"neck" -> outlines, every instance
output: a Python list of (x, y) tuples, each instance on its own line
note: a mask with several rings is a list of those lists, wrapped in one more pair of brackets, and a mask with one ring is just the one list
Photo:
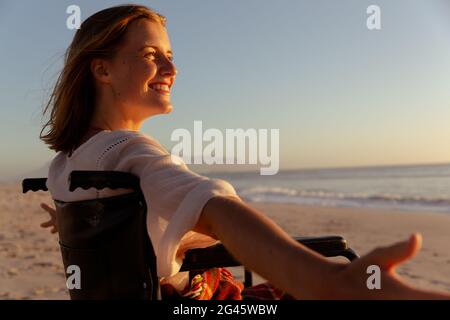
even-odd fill
[[(111, 99), (104, 99), (104, 96), (99, 98), (94, 109), (94, 114), (89, 126), (101, 129), (113, 131), (116, 130), (124, 130), (139, 131), (143, 121), (139, 119), (137, 120), (124, 111), (126, 111), (126, 107), (119, 105)], [(106, 100), (112, 100), (110, 101), (104, 101)]]
[(124, 130), (139, 131), (141, 126), (141, 123), (137, 123), (133, 121), (129, 120), (130, 121), (115, 121), (111, 119), (98, 118), (94, 118), (90, 123), (90, 127), (93, 129), (104, 130), (108, 130), (112, 131), (117, 130)]

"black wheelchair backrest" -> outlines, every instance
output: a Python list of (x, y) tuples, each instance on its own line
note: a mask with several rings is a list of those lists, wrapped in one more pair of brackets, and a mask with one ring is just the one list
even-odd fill
[[(84, 189), (95, 188), (99, 190), (105, 188), (115, 189), (119, 188), (134, 189), (132, 193), (105, 198), (70, 202), (66, 202), (54, 199), (56, 209), (59, 240), (65, 270), (73, 272), (66, 274), (68, 287), (71, 299), (159, 299), (159, 282), (156, 272), (156, 259), (152, 245), (147, 233), (146, 222), (146, 203), (139, 186), (139, 179), (131, 174), (123, 172), (105, 171), (73, 171), (69, 177), (69, 187), (72, 192), (79, 187)], [(46, 179), (24, 179), (23, 184), (23, 192), (30, 190), (47, 190)], [(75, 272), (79, 272), (79, 283), (76, 283)]]

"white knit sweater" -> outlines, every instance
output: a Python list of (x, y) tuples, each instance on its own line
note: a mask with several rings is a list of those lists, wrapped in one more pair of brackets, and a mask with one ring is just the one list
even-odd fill
[(233, 187), (225, 180), (210, 179), (190, 171), (180, 158), (171, 156), (169, 152), (150, 136), (135, 131), (123, 130), (110, 131), (106, 130), (98, 133), (76, 149), (70, 157), (67, 153), (59, 152), (50, 164), (47, 185), (53, 199), (64, 201), (76, 201), (100, 198), (123, 194), (132, 191), (124, 189), (84, 190), (79, 188), (73, 192), (69, 192), (68, 181), (68, 176), (72, 170), (109, 170), (129, 172), (139, 177), (141, 186), (147, 205), (147, 227), (157, 258), (157, 268), (158, 276), (164, 281), (172, 284), (178, 291), (182, 290), (187, 283), (188, 274), (179, 272), (186, 249), (206, 247), (218, 243), (214, 238), (192, 231), (198, 220), (202, 209), (208, 200), (215, 196), (223, 195), (234, 196), (239, 199)]

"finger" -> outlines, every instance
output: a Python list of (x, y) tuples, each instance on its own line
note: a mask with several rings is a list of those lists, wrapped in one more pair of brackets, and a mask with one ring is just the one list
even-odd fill
[(57, 233), (57, 228), (54, 226), (51, 230), (51, 232), (52, 234)]
[(44, 209), (47, 209), (51, 207), (47, 204), (45, 203), (40, 203), (40, 207)]
[(370, 254), (370, 260), (372, 260), (374, 264), (376, 264), (385, 269), (391, 269), (407, 260), (413, 258), (421, 248), (422, 238), (420, 234), (416, 233), (411, 235), (409, 239), (405, 241), (400, 242), (390, 246), (376, 249)]
[(51, 220), (44, 222), (40, 224), (41, 227), (46, 228), (54, 225), (53, 221)]
[(56, 210), (52, 207), (45, 203), (41, 203), (40, 206), (43, 209), (49, 213), (53, 216), (55, 214)]

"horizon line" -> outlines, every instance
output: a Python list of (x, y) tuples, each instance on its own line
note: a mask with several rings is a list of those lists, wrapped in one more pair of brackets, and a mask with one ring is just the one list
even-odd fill
[[(450, 165), (450, 160), (447, 162), (440, 162), (418, 163), (412, 163), (390, 164), (381, 164), (348, 166), (341, 166), (319, 167), (308, 167), (286, 168), (280, 168), (278, 172), (299, 171), (329, 170), (361, 169), (376, 168), (381, 168), (404, 167), (409, 167), (432, 166), (443, 166)], [(205, 173), (253, 173), (254, 170), (249, 170), (244, 169), (240, 170), (229, 170), (219, 171), (221, 170), (214, 171), (210, 171), (204, 170), (204, 174)], [(241, 167), (247, 164), (242, 164)], [(255, 170), (260, 168), (256, 167)], [(201, 169), (197, 171), (203, 171)], [(251, 166), (256, 166), (255, 164)]]

